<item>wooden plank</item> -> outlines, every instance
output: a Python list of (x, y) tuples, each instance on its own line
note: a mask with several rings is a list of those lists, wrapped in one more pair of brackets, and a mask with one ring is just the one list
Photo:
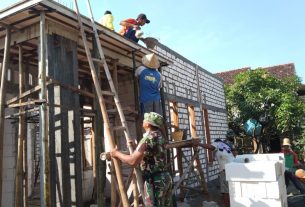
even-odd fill
[(170, 143), (166, 144), (166, 148), (168, 149), (173, 148), (190, 148), (197, 144), (199, 144), (197, 143), (201, 141), (198, 139), (191, 139), (189, 140), (184, 140), (180, 141), (168, 142)]
[[(203, 112), (204, 119), (204, 123), (205, 135), (206, 139), (205, 140), (206, 144), (211, 144), (211, 138), (209, 125), (208, 110), (204, 108), (202, 114)], [(209, 163), (213, 163), (213, 152), (210, 150), (207, 151), (208, 155), (208, 161)]]
[(6, 105), (8, 105), (12, 104), (22, 98), (24, 98), (32, 94), (40, 91), (41, 87), (42, 86), (38, 85), (33, 88), (23, 93), (22, 94), (15, 97), (11, 99), (6, 102)]

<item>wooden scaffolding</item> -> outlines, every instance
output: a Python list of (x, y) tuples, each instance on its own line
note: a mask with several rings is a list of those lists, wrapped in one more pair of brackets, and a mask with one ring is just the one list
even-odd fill
[[(102, 110), (106, 110), (109, 116), (109, 123), (111, 127), (116, 126), (119, 120), (114, 101), (108, 97), (102, 101), (106, 108), (101, 110), (100, 94), (113, 96), (113, 90), (105, 83), (109, 81), (107, 74), (103, 69), (106, 64), (109, 69), (117, 95), (124, 97), (125, 83), (130, 89), (128, 98), (121, 108), (126, 115), (126, 120), (134, 129), (133, 138), (140, 138), (142, 134), (138, 116), (138, 87), (134, 77), (135, 68), (140, 65), (142, 56), (153, 51), (134, 43), (107, 29), (98, 24), (93, 25), (91, 20), (53, 1), (43, 0), (31, 0), (16, 4), (0, 13), (0, 58), (2, 62), (0, 73), (1, 77), (0, 100), (0, 154), (3, 154), (4, 131), (6, 119), (18, 124), (18, 144), (15, 185), (15, 206), (30, 206), (31, 202), (27, 198), (29, 186), (40, 183), (39, 192), (41, 199), (37, 201), (40, 206), (83, 206), (82, 192), (84, 187), (82, 171), (86, 166), (82, 159), (84, 152), (82, 140), (86, 131), (83, 125), (90, 124), (89, 131), (93, 138), (92, 148), (93, 152), (92, 168), (95, 184), (93, 193), (98, 206), (104, 206), (104, 194), (106, 163), (100, 161), (99, 154), (105, 150), (103, 143), (105, 136), (122, 137), (126, 130), (126, 126), (113, 129), (105, 133), (105, 118), (102, 114)], [(119, 194), (120, 202), (116, 198), (116, 189), (118, 185), (127, 194), (126, 183), (131, 184), (134, 178), (133, 170), (127, 169), (127, 180), (117, 182), (118, 174), (111, 173), (111, 206), (129, 206), (128, 197), (122, 198), (123, 194)], [(207, 192), (204, 176), (197, 153), (197, 148), (192, 146), (195, 153), (193, 161), (197, 162), (196, 168), (200, 173), (202, 191)], [(33, 163), (29, 167), (27, 143), (30, 135), (33, 140)], [(181, 152), (179, 147), (178, 152), (180, 177), (182, 175)], [(14, 84), (6, 77), (18, 74), (18, 81)], [(159, 55), (159, 59), (164, 65), (172, 63), (164, 57)], [(134, 198), (138, 198), (137, 185), (133, 182)], [(27, 131), (29, 123), (35, 124), (37, 130)], [(126, 148), (120, 139), (116, 139), (109, 145), (119, 144)], [(18, 66), (17, 73), (9, 66), (15, 62)], [(120, 164), (116, 161), (116, 172), (120, 172)], [(102, 46), (105, 57), (101, 56), (99, 45)], [(33, 175), (29, 175), (27, 169), (33, 167)], [(90, 65), (88, 58), (88, 49), (92, 56)], [(0, 202), (2, 193), (2, 179), (0, 183)], [(28, 183), (28, 176), (33, 176), (32, 183)], [(0, 167), (4, 159), (0, 155)], [(95, 88), (99, 83), (101, 92)], [(92, 74), (92, 63), (96, 76)], [(134, 206), (139, 205), (135, 199)], [(96, 25), (97, 33), (93, 30)], [(98, 84), (93, 83), (95, 78)], [(0, 175), (2, 177), (2, 169)]]

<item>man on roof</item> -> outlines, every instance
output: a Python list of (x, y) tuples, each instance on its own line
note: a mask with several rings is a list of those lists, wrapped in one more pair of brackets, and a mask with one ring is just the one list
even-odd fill
[(140, 38), (143, 34), (140, 30), (141, 30), (141, 26), (144, 26), (147, 22), (147, 24), (150, 23), (150, 20), (148, 20), (146, 15), (142, 13), (138, 15), (137, 19), (129, 18), (121, 21), (120, 24), (122, 27), (118, 34), (120, 34), (125, 37), (135, 42), (138, 42)]

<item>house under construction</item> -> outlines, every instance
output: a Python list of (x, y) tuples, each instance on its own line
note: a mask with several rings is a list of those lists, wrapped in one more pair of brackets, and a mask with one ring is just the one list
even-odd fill
[[(1, 64), (0, 113), (0, 199), (2, 207), (21, 206), (47, 206), (83, 206), (90, 203), (95, 203), (99, 206), (105, 206), (105, 198), (111, 198), (111, 206), (129, 206), (122, 197), (121, 181), (128, 183), (124, 187), (128, 202), (138, 205), (136, 185), (132, 186), (133, 170), (123, 165), (119, 167), (110, 162), (101, 161), (99, 157), (100, 153), (109, 150), (114, 141), (122, 151), (128, 148), (124, 135), (127, 128), (117, 127), (120, 120), (110, 89), (109, 80), (105, 71), (105, 63), (109, 69), (129, 131), (129, 136), (133, 139), (140, 139), (142, 135), (138, 102), (138, 86), (134, 74), (135, 69), (140, 66), (143, 55), (156, 52), (161, 63), (160, 71), (163, 77), (162, 98), (163, 112), (166, 122), (169, 141), (173, 143), (169, 149), (170, 164), (175, 184), (174, 191), (181, 201), (189, 191), (207, 193), (206, 182), (211, 182), (218, 177), (218, 165), (207, 165), (212, 162), (210, 154), (205, 149), (193, 147), (192, 139), (200, 139), (204, 143), (210, 143), (217, 138), (224, 138), (228, 128), (223, 83), (221, 79), (207, 71), (160, 43), (151, 49), (139, 45), (96, 23), (93, 25), (90, 18), (80, 16), (74, 11), (54, 1), (48, 0), (27, 0), (13, 5), (0, 11), (0, 60)], [(100, 91), (103, 96), (103, 103), (108, 115), (111, 132), (105, 127), (108, 123), (101, 112)], [(174, 142), (173, 131), (178, 128), (183, 131), (183, 141)], [(101, 63), (95, 60), (101, 60), (100, 43), (107, 62)], [(92, 75), (92, 64), (93, 60), (95, 69), (96, 77)], [(112, 134), (114, 138), (109, 144), (108, 133)], [(92, 56), (88, 60), (87, 46)], [(98, 80), (98, 89), (94, 79)], [(97, 33), (93, 32), (96, 26)]]

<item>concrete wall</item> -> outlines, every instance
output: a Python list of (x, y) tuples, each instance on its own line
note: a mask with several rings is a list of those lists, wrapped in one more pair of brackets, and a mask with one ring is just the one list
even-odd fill
[[(4, 143), (3, 154), (3, 174), (2, 195), (2, 207), (10, 207), (14, 205), (14, 194), (15, 188), (16, 160), (17, 146), (18, 126), (18, 122), (14, 124), (11, 124), (12, 120), (5, 120), (5, 125), (4, 127), (5, 131), (3, 145)], [(6, 114), (9, 114), (14, 113), (14, 109), (6, 109)]]

